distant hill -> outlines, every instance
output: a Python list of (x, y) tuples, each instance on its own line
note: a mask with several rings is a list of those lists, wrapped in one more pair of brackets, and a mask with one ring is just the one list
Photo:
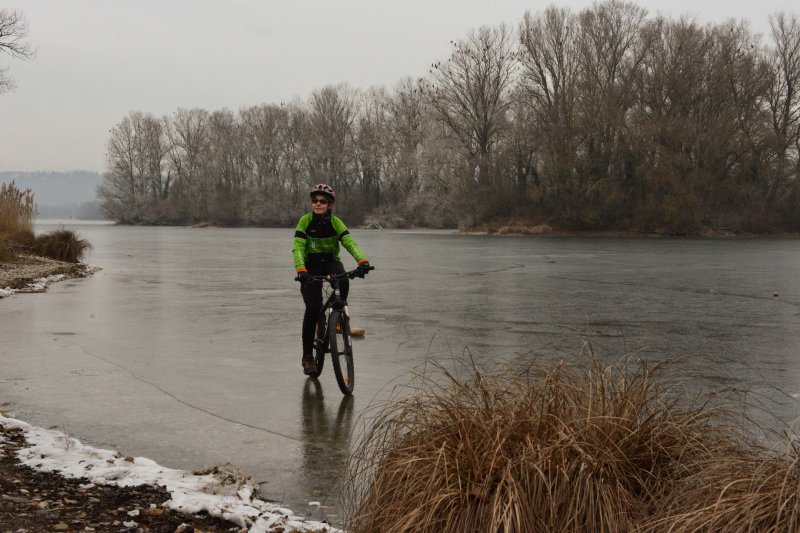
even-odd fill
[(96, 187), (104, 181), (102, 175), (96, 172), (84, 171), (60, 172), (42, 172), (0, 171), (0, 183), (6, 183), (15, 182), (19, 189), (29, 189), (33, 192), (38, 211), (38, 218), (64, 218), (99, 219), (103, 217), (99, 209), (99, 201), (96, 196)]

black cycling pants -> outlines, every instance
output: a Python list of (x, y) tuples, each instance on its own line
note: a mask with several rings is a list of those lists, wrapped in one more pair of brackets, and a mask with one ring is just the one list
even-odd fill
[[(313, 354), (313, 346), (316, 324), (319, 319), (323, 304), (322, 295), (322, 289), (323, 281), (301, 284), (301, 292), (305, 305), (305, 310), (302, 328), (302, 338), (303, 354)], [(313, 264), (306, 264), (307, 272), (313, 276), (318, 276), (330, 274), (341, 274), (345, 272), (343, 264), (338, 261), (329, 261)], [(346, 301), (349, 291), (349, 280), (345, 278), (339, 281), (341, 299)]]

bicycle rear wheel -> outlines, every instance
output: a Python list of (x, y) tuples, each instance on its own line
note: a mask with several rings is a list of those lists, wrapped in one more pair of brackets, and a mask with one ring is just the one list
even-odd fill
[(317, 325), (315, 338), (314, 341), (314, 357), (316, 369), (313, 373), (309, 374), (309, 377), (316, 378), (320, 376), (324, 367), (325, 355), (327, 348), (326, 336), (324, 328), (324, 322), (320, 321)]
[(328, 335), (331, 355), (334, 371), (338, 385), (343, 394), (349, 395), (352, 394), (354, 387), (354, 374), (353, 353), (350, 332), (349, 319), (342, 313), (337, 311), (331, 313), (328, 325)]

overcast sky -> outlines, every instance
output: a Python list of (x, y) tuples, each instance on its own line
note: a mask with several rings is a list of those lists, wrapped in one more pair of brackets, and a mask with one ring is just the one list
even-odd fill
[[(381, 84), (391, 87), (404, 76), (423, 76), (429, 63), (447, 58), (450, 41), (465, 37), (470, 29), (504, 22), (516, 26), (526, 11), (538, 12), (554, 2), (527, 0), (134, 0), (0, 0), (0, 7), (22, 11), (30, 27), (29, 41), (39, 50), (35, 59), (27, 63), (0, 55), (0, 65), (10, 67), (8, 74), (17, 82), (16, 92), (0, 94), (0, 170), (105, 170), (104, 152), (109, 130), (130, 111), (145, 111), (160, 117), (171, 114), (180, 107), (237, 110), (247, 106), (307, 98), (310, 92), (327, 84), (345, 82), (358, 89)], [(635, 2), (653, 14), (696, 16), (700, 22), (719, 22), (731, 17), (749, 20), (754, 31), (768, 33), (768, 15), (779, 11), (798, 12), (795, 0), (670, 0), (642, 0)], [(557, 4), (577, 11), (593, 4), (588, 0), (563, 0)]]

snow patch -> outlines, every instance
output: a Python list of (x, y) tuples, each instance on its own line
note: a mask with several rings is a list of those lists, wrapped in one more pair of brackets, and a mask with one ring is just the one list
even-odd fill
[[(67, 276), (64, 274), (60, 274), (34, 279), (23, 288), (19, 289), (13, 289), (8, 287), (4, 288), (0, 288), (0, 299), (8, 297), (16, 293), (34, 293), (45, 292), (47, 288), (50, 284), (64, 280)], [(100, 267), (89, 265), (84, 265), (81, 273), (79, 277), (87, 277), (100, 269)]]
[(31, 282), (21, 289), (14, 289), (8, 288), (0, 289), (0, 299), (10, 296), (13, 294), (18, 292), (23, 293), (33, 293), (44, 292), (51, 283), (57, 282), (62, 280), (66, 277), (63, 273), (42, 278), (35, 279)]
[(223, 469), (213, 469), (214, 473), (198, 474), (164, 467), (145, 457), (124, 457), (117, 452), (86, 446), (76, 439), (67, 437), (63, 432), (35, 427), (25, 422), (0, 415), (0, 425), (21, 428), (29, 447), (17, 451), (19, 461), (39, 471), (56, 472), (68, 478), (87, 478), (90, 483), (112, 485), (123, 487), (143, 485), (163, 486), (170, 494), (170, 499), (161, 505), (180, 512), (192, 514), (203, 512), (227, 520), (248, 529), (249, 533), (266, 533), (274, 531), (325, 532), (339, 532), (330, 525), (296, 516), (291, 510), (254, 498), (255, 488), (250, 478), (240, 477), (233, 478)]

